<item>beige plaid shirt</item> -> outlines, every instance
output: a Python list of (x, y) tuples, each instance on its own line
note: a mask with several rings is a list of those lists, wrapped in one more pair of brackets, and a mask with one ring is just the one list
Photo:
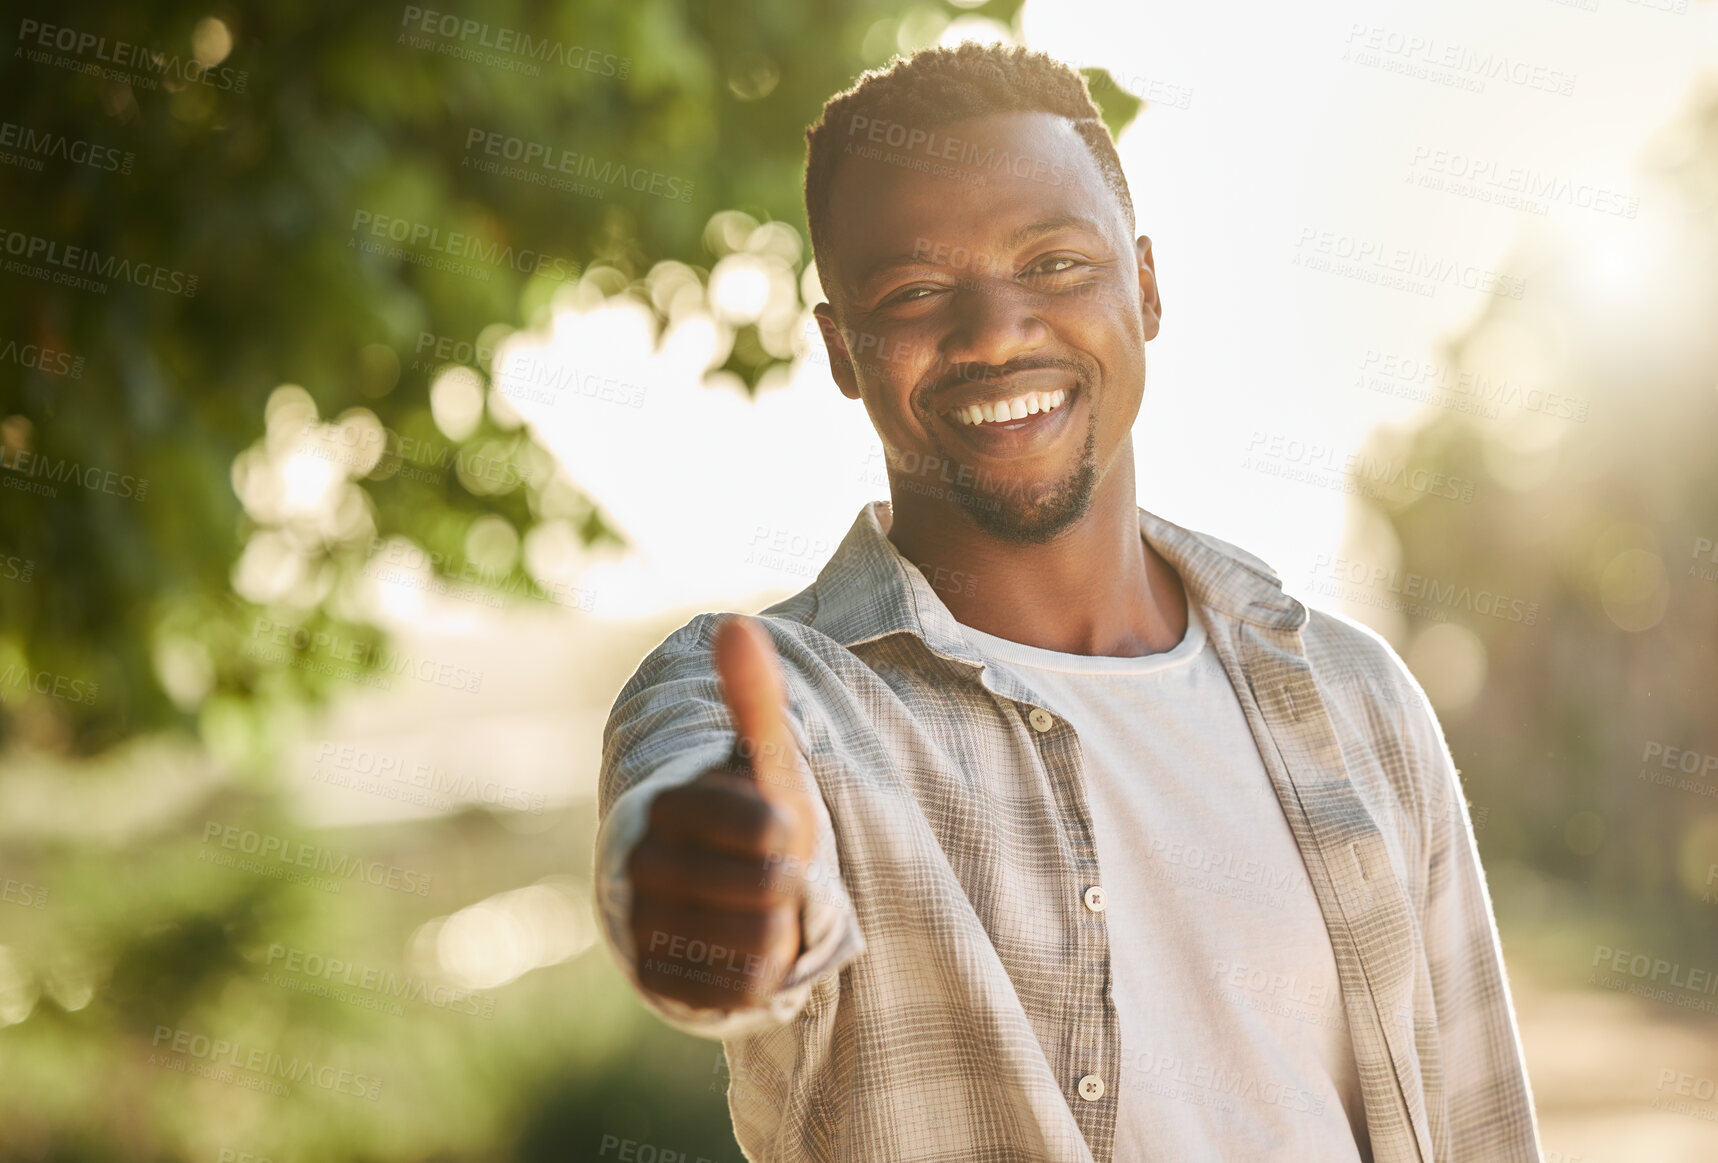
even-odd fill
[[(888, 503), (867, 505), (815, 583), (761, 614), (784, 664), (793, 726), (815, 783), (821, 835), (804, 917), (807, 948), (770, 1009), (724, 1017), (644, 995), (673, 1026), (724, 1040), (731, 1071), (729, 1099), (737, 1140), (751, 1161), (1109, 1163), (1113, 1155), (1121, 1053), (1104, 914), (1082, 907), (1082, 893), (1105, 880), (1097, 864), (1079, 740), (1015, 675), (983, 663), (930, 583), (887, 539)], [(1374, 632), (1296, 602), (1258, 557), (1140, 510), (1141, 534), (1177, 571), (1239, 698), (1328, 927), (1359, 1072), (1372, 1154), (1377, 1163), (1510, 1163), (1540, 1159), (1531, 1096), (1485, 883), (1453, 761), (1424, 691)], [(718, 614), (697, 616), (652, 652), (620, 692), (606, 727), (600, 782), (597, 892), (609, 943), (632, 977), (625, 862), (653, 793), (727, 759), (735, 742), (709, 653)]]

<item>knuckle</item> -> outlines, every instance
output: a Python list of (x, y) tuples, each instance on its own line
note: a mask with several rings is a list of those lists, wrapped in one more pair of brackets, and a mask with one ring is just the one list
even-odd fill
[(797, 932), (798, 924), (798, 912), (796, 908), (785, 906), (770, 909), (764, 916), (763, 934), (766, 946), (772, 948), (783, 943)]
[(732, 805), (728, 830), (731, 838), (762, 855), (776, 823), (776, 809), (772, 803), (760, 796), (737, 797)]
[(761, 866), (759, 886), (775, 897), (797, 897), (803, 894), (804, 879), (793, 857), (775, 850)]

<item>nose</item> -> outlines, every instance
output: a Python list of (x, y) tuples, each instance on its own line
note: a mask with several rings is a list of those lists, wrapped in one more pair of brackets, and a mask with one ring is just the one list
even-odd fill
[(1007, 278), (974, 278), (966, 280), (956, 293), (952, 306), (951, 325), (940, 343), (941, 353), (947, 364), (985, 364), (998, 368), (1046, 346), (1050, 338), (1049, 328), (1037, 314), (1039, 296)]

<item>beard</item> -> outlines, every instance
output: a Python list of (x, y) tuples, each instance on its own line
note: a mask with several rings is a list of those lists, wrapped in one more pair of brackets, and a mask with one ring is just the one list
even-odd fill
[[(1076, 463), (1057, 480), (1028, 482), (985, 480), (982, 475), (972, 485), (956, 485), (948, 490), (956, 504), (985, 532), (998, 540), (1019, 544), (1044, 544), (1078, 523), (1090, 507), (1098, 477), (1095, 453), (1096, 412), (1090, 418), (1085, 440)], [(955, 458), (933, 437), (933, 443), (946, 463), (955, 463)]]

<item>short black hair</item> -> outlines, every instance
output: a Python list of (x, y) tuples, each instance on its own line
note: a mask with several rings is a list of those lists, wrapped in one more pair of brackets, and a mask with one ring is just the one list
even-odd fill
[(820, 268), (828, 247), (830, 187), (856, 116), (930, 131), (971, 117), (1018, 112), (1045, 112), (1068, 119), (1085, 142), (1105, 180), (1121, 204), (1130, 236), (1135, 228), (1131, 196), (1113, 140), (1090, 93), (1085, 77), (1052, 56), (1020, 46), (966, 42), (951, 48), (928, 48), (863, 73), (853, 86), (827, 100), (819, 120), (806, 130), (807, 150), (804, 196), (813, 252)]

